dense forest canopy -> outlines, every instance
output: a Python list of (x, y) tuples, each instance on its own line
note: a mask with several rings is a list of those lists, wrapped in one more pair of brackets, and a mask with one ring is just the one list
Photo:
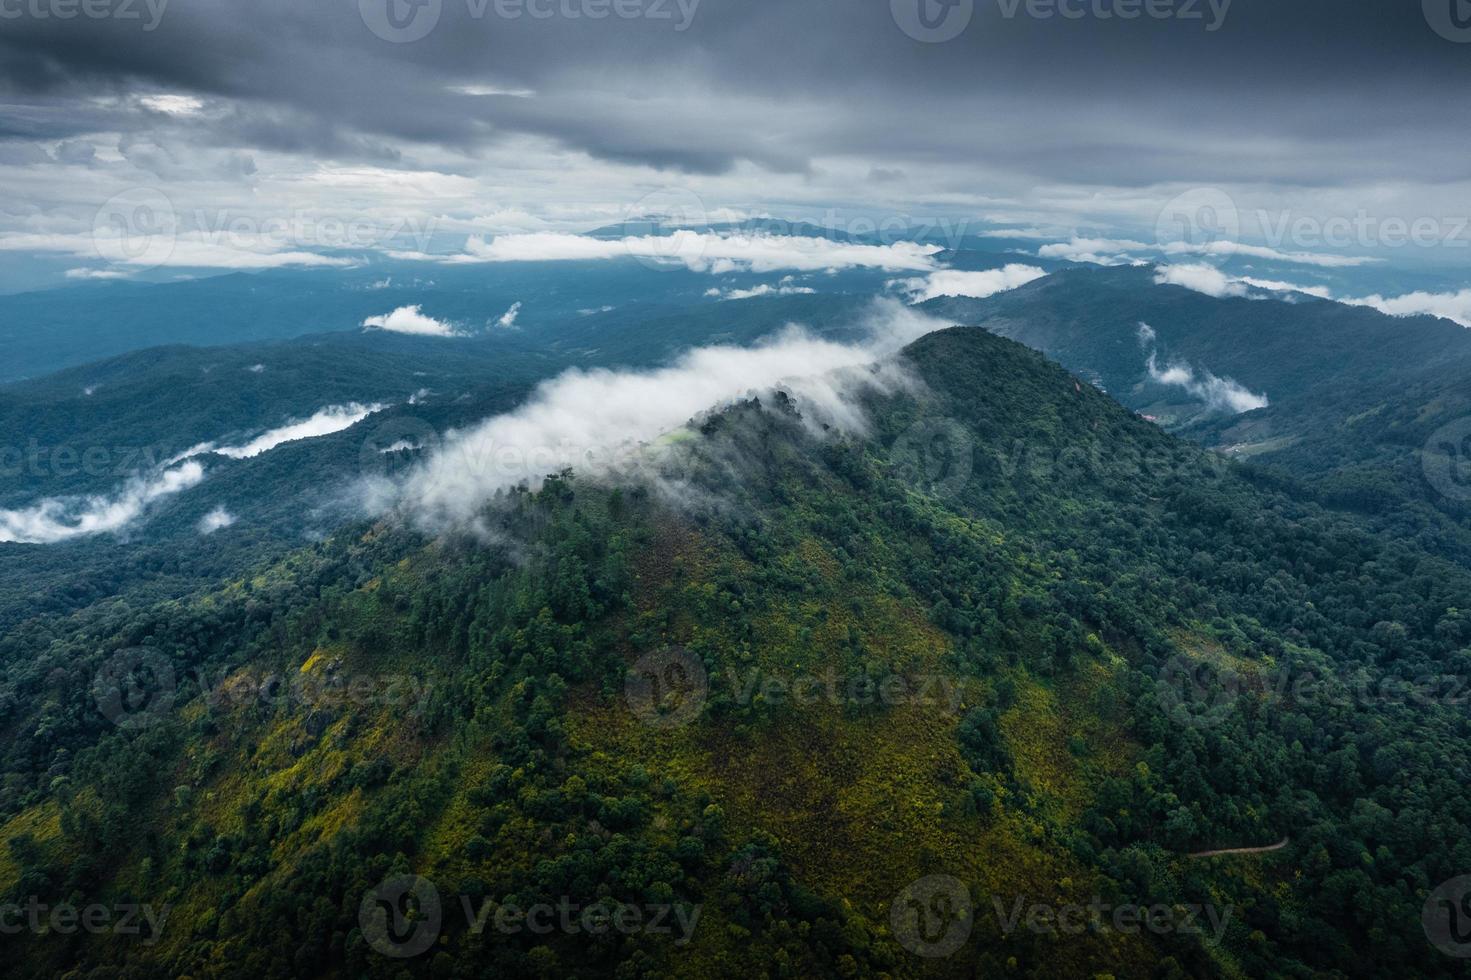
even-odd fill
[[(0, 787), (0, 906), (44, 925), (6, 939), (18, 974), (90, 976), (511, 975), (1174, 976), (1446, 975), (1457, 962), (1426, 940), (1430, 928), (1455, 950), (1454, 922), (1425, 917), (1471, 863), (1465, 819), (1471, 572), (1413, 541), (1391, 541), (1282, 474), (1229, 463), (1162, 432), (1033, 352), (979, 330), (955, 328), (920, 339), (898, 359), (922, 384), (864, 395), (865, 430), (815, 432), (798, 401), (776, 391), (706, 417), (644, 478), (616, 485), (569, 473), (485, 502), (486, 534), (428, 537), (393, 520), (351, 526), (221, 585), (173, 601), (114, 601), (18, 623), (0, 642), (5, 779)], [(95, 910), (92, 928), (49, 918), (56, 908)]]

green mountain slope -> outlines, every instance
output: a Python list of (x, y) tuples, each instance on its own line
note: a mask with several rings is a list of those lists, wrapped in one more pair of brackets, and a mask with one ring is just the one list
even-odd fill
[(1160, 403), (1179, 406), (1182, 422), (1188, 421), (1191, 399), (1149, 381), (1138, 329), (1141, 320), (1151, 327), (1161, 369), (1178, 357), (1197, 369), (1236, 380), (1253, 392), (1264, 392), (1272, 402), (1295, 403), (1318, 396), (1326, 388), (1381, 387), (1408, 373), (1471, 358), (1471, 332), (1449, 321), (1426, 316), (1395, 318), (1374, 310), (1294, 295), (1292, 299), (1216, 298), (1179, 286), (1156, 284), (1154, 267), (1072, 268), (983, 300), (947, 298), (928, 301), (924, 308), (954, 322), (979, 325), (1041, 351), (1084, 376), (1095, 378), (1129, 408), (1143, 409)]
[[(1356, 511), (1380, 531), (1423, 541), (1464, 563), (1471, 560), (1471, 459), (1471, 399), (1464, 385), (1471, 359), (1471, 331), (1449, 321), (1430, 317), (1390, 317), (1371, 309), (1294, 296), (1292, 300), (1209, 296), (1177, 286), (1155, 284), (1153, 268), (1070, 269), (985, 300), (951, 298), (929, 301), (924, 309), (958, 323), (976, 324), (1041, 351), (1104, 388), (1120, 402), (1191, 439), (1231, 455), (1285, 471), (1312, 488), (1324, 505)], [(1181, 363), (1201, 379), (1207, 371), (1268, 399), (1267, 407), (1238, 414), (1209, 406), (1198, 393), (1158, 382), (1147, 370), (1150, 353), (1160, 371)], [(1140, 323), (1148, 323), (1152, 338), (1142, 343)]]
[[(750, 343), (798, 319), (827, 336), (850, 339), (872, 300), (867, 295), (774, 297), (727, 303), (704, 300), (695, 289), (696, 305), (650, 317), (647, 305), (573, 317), (565, 323), (467, 338), (416, 337), (380, 332), (349, 331), (268, 343), (152, 348), (0, 387), (0, 508), (26, 512), (49, 498), (114, 497), (132, 480), (156, 473), (165, 461), (204, 442), (239, 445), (270, 429), (307, 418), (329, 406), (379, 404), (384, 408), (347, 430), (284, 446), (252, 459), (208, 458), (202, 484), (149, 505), (146, 515), (120, 535), (104, 534), (53, 544), (0, 543), (0, 629), (35, 615), (69, 611), (108, 597), (134, 602), (176, 597), (264, 561), (330, 530), (355, 513), (349, 490), (362, 475), (410, 462), (410, 452), (384, 458), (376, 450), (398, 442), (433, 442), (446, 432), (509, 409), (539, 382), (571, 369), (645, 367), (668, 362), (692, 346)], [(216, 508), (225, 508), (238, 522), (200, 548), (198, 521)]]
[[(602, 487), (572, 475), (486, 503), (490, 539), (426, 539), (388, 523), (352, 528), (208, 592), (151, 606), (99, 605), (68, 617), (36, 617), (0, 639), (4, 782), (0, 794), (0, 884), (8, 903), (148, 909), (141, 934), (56, 928), (6, 938), (15, 975), (228, 976), (1438, 976), (1454, 963), (1426, 941), (1420, 916), (1430, 890), (1471, 867), (1462, 745), (1470, 732), (1454, 688), (1404, 686), (1467, 674), (1469, 573), (1408, 543), (1386, 542), (1278, 484), (1235, 469), (1142, 421), (1033, 352), (980, 330), (950, 329), (918, 340), (900, 359), (923, 385), (867, 400), (869, 433), (816, 436), (781, 394), (716, 413), (671, 447), (655, 484)], [(1198, 852), (1268, 846), (1264, 853), (1193, 857)]]

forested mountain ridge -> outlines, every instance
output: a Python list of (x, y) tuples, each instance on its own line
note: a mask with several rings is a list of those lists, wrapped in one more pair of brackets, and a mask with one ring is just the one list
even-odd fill
[[(1388, 542), (1264, 475), (1238, 469), (1147, 424), (1035, 353), (979, 330), (950, 329), (921, 338), (899, 360), (922, 384), (865, 398), (866, 434), (814, 434), (790, 398), (770, 394), (697, 421), (654, 482), (607, 487), (573, 473), (486, 503), (493, 538), (425, 538), (390, 521), (350, 528), (212, 591), (153, 606), (101, 604), (70, 617), (36, 617), (0, 639), (5, 744), (0, 873), (7, 901), (167, 907), (156, 936), (45, 933), (15, 938), (13, 968), (46, 976), (77, 962), (76, 976), (511, 975), (1169, 976), (1446, 975), (1452, 961), (1425, 941), (1420, 914), (1431, 889), (1471, 868), (1462, 750), (1469, 723), (1453, 689), (1396, 698), (1400, 686), (1471, 671), (1470, 573), (1410, 542)], [(497, 911), (565, 902), (666, 910), (667, 931), (501, 929)], [(1162, 930), (1104, 926), (1060, 933), (1025, 910), (1095, 904), (1172, 909)], [(375, 891), (407, 874), (430, 883), (439, 912), (416, 883), (419, 917), (386, 925)], [(1289, 846), (1263, 855), (1191, 858), (1196, 851), (1275, 843)], [(929, 900), (958, 881), (943, 910)]]
[[(1123, 405), (1154, 418), (1169, 429), (1226, 454), (1282, 470), (1311, 487), (1325, 505), (1358, 512), (1384, 533), (1415, 539), (1465, 563), (1471, 560), (1471, 394), (1464, 381), (1471, 369), (1471, 329), (1430, 316), (1392, 317), (1369, 308), (1322, 300), (1299, 293), (1214, 297), (1176, 285), (1159, 284), (1155, 267), (1072, 268), (986, 299), (942, 298), (923, 305), (932, 315), (979, 326), (1037, 349), (1105, 389)], [(1252, 397), (1237, 405), (1213, 404), (1211, 396), (1226, 384)]]
[[(930, 300), (923, 308), (953, 322), (979, 325), (1041, 351), (1073, 370), (1095, 377), (1129, 407), (1142, 408), (1141, 398), (1163, 394), (1138, 387), (1147, 376), (1148, 353), (1157, 351), (1160, 368), (1177, 358), (1276, 399), (1298, 399), (1323, 386), (1379, 386), (1391, 379), (1471, 357), (1471, 332), (1450, 321), (1427, 316), (1391, 317), (1368, 307), (1347, 305), (1300, 294), (1258, 292), (1252, 296), (1211, 296), (1182, 286), (1159, 282), (1155, 265), (1106, 268), (1088, 267), (1063, 270), (1014, 289), (980, 300), (952, 297)], [(1153, 330), (1152, 340), (1141, 345), (1140, 322)]]
[[(114, 533), (39, 544), (0, 543), (0, 628), (34, 615), (71, 611), (108, 596), (141, 602), (176, 597), (273, 558), (357, 515), (339, 492), (391, 461), (375, 452), (397, 442), (430, 439), (514, 408), (539, 383), (571, 369), (652, 368), (698, 345), (751, 343), (797, 319), (828, 336), (852, 338), (872, 297), (798, 295), (699, 305), (650, 316), (646, 308), (595, 311), (552, 326), (469, 337), (420, 337), (377, 331), (318, 334), (281, 341), (202, 348), (181, 346), (149, 348), (0, 388), (0, 510), (31, 511), (51, 500), (61, 504), (117, 495), (132, 481), (158, 474), (166, 462), (205, 443), (240, 444), (328, 409), (378, 409), (353, 428), (291, 443), (250, 459), (204, 458), (206, 477), (196, 488), (151, 503), (143, 520)], [(216, 508), (225, 508), (238, 522), (204, 549), (199, 544), (198, 521)]]

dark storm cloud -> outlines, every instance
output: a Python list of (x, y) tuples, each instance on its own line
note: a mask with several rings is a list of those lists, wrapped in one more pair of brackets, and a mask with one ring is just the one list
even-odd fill
[[(101, 109), (92, 99), (141, 91), (187, 93), (229, 104), (229, 111), (171, 123), (214, 143), (381, 161), (398, 159), (397, 142), (470, 150), (511, 133), (533, 133), (604, 159), (714, 174), (747, 160), (774, 172), (808, 174), (819, 157), (842, 155), (879, 159), (922, 177), (926, 161), (950, 161), (1081, 183), (1234, 180), (1324, 184), (1396, 176), (1431, 182), (1464, 178), (1471, 167), (1464, 107), (1454, 98), (1471, 78), (1471, 44), (1455, 44), (1433, 32), (1419, 3), (1353, 0), (1078, 0), (1015, 0), (976, 0), (969, 25), (947, 43), (921, 43), (900, 30), (889, 0), (684, 0), (626, 0), (639, 17), (611, 14), (612, 0), (536, 0), (554, 15), (538, 20), (527, 7), (445, 0), (435, 29), (412, 43), (389, 43), (369, 30), (358, 2), (171, 0), (153, 30), (146, 30), (150, 7), (137, 0), (140, 19), (35, 17), (33, 12), (66, 0), (0, 0), (0, 136), (59, 139), (96, 129), (146, 130), (160, 123), (127, 101)], [(533, 90), (533, 98), (455, 94), (456, 84)], [(1171, 17), (1121, 17), (1140, 8), (1175, 11)]]

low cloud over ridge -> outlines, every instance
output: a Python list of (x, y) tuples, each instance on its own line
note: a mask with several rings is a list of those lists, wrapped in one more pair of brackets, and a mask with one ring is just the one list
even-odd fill
[(0, 510), (0, 542), (39, 544), (50, 544), (73, 538), (121, 530), (142, 516), (151, 504), (194, 486), (203, 480), (205, 474), (201, 464), (192, 460), (175, 467), (163, 469), (150, 476), (139, 476), (129, 481), (111, 496), (97, 495), (82, 497), (48, 498), (24, 510)]
[(1433, 293), (1418, 291), (1396, 297), (1387, 297), (1377, 294), (1361, 298), (1345, 298), (1340, 301), (1350, 305), (1371, 307), (1389, 315), (1398, 316), (1429, 315), (1448, 319), (1465, 327), (1471, 327), (1471, 288), (1452, 293)]
[(1009, 264), (1001, 268), (979, 271), (944, 269), (933, 272), (926, 278), (909, 279), (904, 285), (911, 293), (913, 302), (919, 303), (934, 298), (949, 296), (976, 298), (986, 298), (997, 293), (1017, 288), (1046, 275), (1045, 269), (1021, 264)]
[(748, 347), (714, 346), (692, 350), (667, 367), (648, 371), (572, 370), (544, 383), (523, 407), (463, 431), (448, 434), (441, 449), (399, 484), (371, 483), (365, 487), (371, 511), (396, 508), (418, 524), (435, 530), (473, 525), (481, 506), (497, 492), (525, 483), (535, 486), (547, 475), (569, 467), (594, 477), (637, 469), (642, 448), (679, 429), (698, 414), (779, 386), (795, 398), (807, 418), (848, 431), (861, 430), (865, 422), (851, 396), (867, 388), (904, 384), (897, 370), (868, 370), (876, 361), (916, 338), (945, 325), (891, 300), (876, 301), (866, 325), (869, 339), (860, 343), (839, 343), (819, 338), (794, 325), (767, 342)]
[(266, 431), (243, 444), (222, 446), (212, 440), (193, 446), (169, 460), (167, 465), (202, 455), (213, 454), (236, 460), (252, 458), (286, 443), (329, 435), (350, 427), (368, 416), (387, 407), (378, 403), (367, 405), (354, 402), (341, 405), (327, 406), (305, 419), (291, 421), (279, 427)]
[(1155, 346), (1157, 339), (1156, 331), (1146, 323), (1142, 322), (1138, 324), (1138, 337), (1140, 344), (1147, 352), (1146, 369), (1150, 378), (1157, 383), (1168, 386), (1179, 387), (1204, 404), (1208, 410), (1238, 414), (1267, 407), (1269, 403), (1267, 396), (1253, 393), (1232, 379), (1218, 377), (1204, 369), (1198, 371), (1185, 361), (1177, 359), (1164, 368), (1159, 367)]
[(450, 337), (459, 335), (458, 331), (449, 323), (424, 314), (421, 305), (415, 304), (398, 307), (389, 314), (367, 317), (361, 325), (366, 329), (375, 329), (412, 335)]
[(1247, 284), (1229, 276), (1213, 266), (1203, 263), (1160, 266), (1156, 269), (1155, 282), (1161, 285), (1177, 285), (1216, 298), (1247, 296)]

